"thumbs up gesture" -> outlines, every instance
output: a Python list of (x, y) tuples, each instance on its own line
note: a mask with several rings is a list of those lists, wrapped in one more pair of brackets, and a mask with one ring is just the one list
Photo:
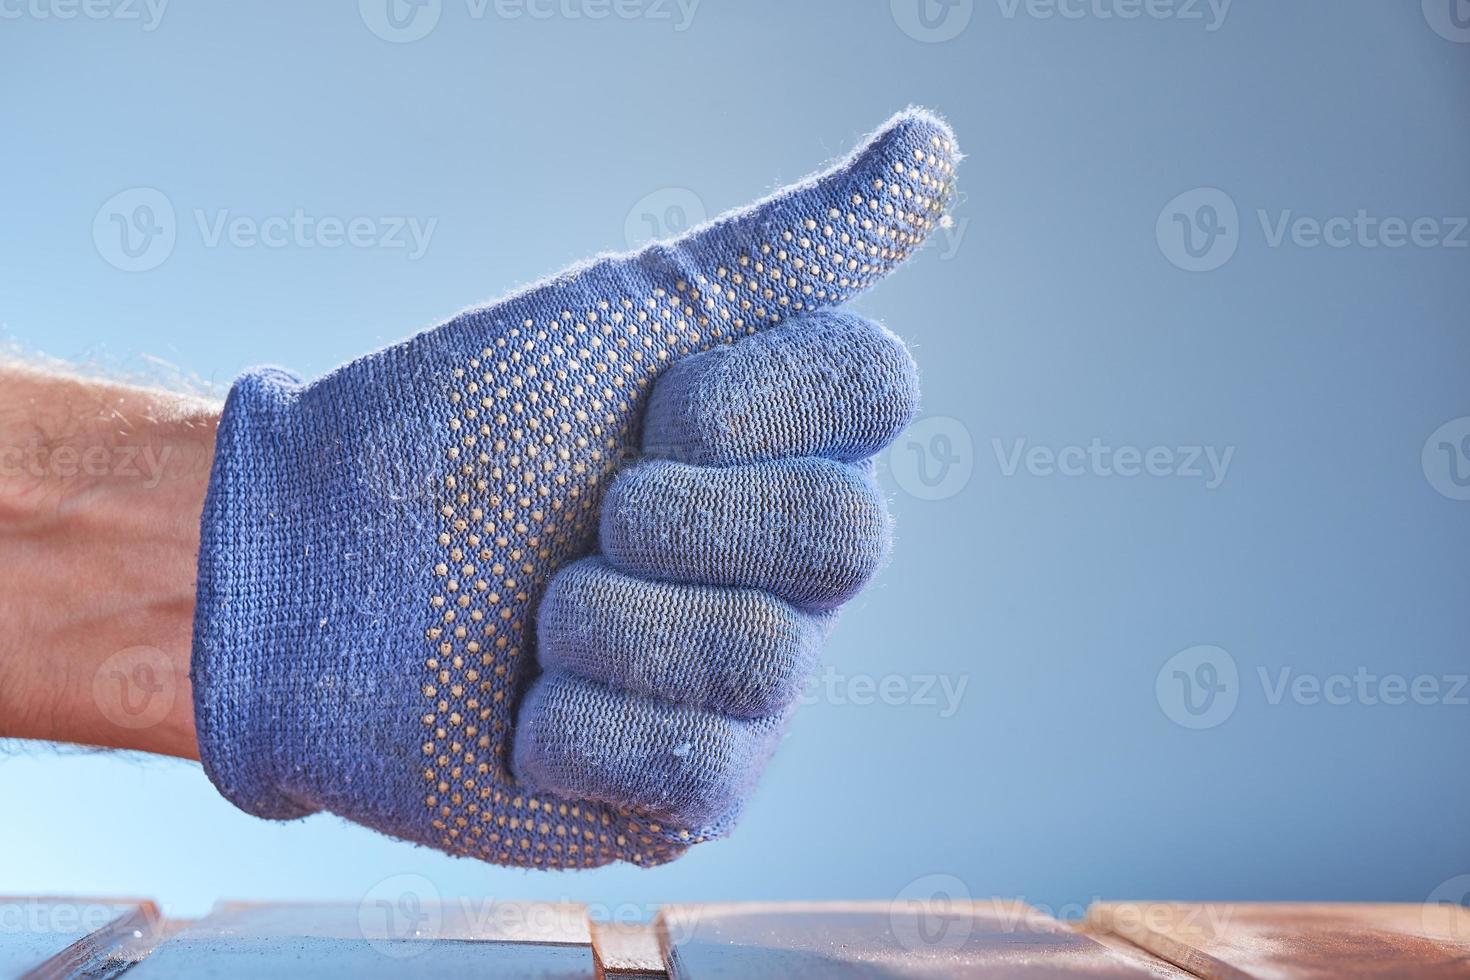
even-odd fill
[(281, 369), (255, 369), (234, 383), (222, 418), (202, 529), (192, 672), (200, 753), (211, 780), (237, 806), (265, 818), (289, 819), (324, 810), (419, 843), (505, 865), (590, 868), (616, 860), (654, 866), (730, 829), (792, 711), (835, 610), (866, 583), (888, 551), (888, 515), (866, 460), (895, 438), (917, 409), (916, 367), (893, 334), (838, 306), (900, 264), (943, 218), (959, 156), (950, 130), (931, 114), (913, 109), (894, 118), (837, 167), (751, 206), (636, 254), (599, 258), (306, 383)]

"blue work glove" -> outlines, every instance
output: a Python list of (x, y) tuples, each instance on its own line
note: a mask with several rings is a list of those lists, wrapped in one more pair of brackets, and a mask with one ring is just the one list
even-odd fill
[(671, 242), (585, 264), (306, 383), (279, 369), (252, 370), (234, 383), (224, 411), (203, 519), (192, 674), (201, 760), (220, 792), (250, 814), (287, 820), (325, 809), (397, 837), (500, 864), (589, 868), (617, 860), (653, 866), (729, 829), (799, 695), (833, 611), (870, 578), (887, 550), (889, 521), (866, 459), (894, 438), (916, 409), (916, 371), (901, 343), (879, 326), (832, 308), (897, 266), (943, 218), (958, 155), (949, 129), (932, 115), (912, 110), (893, 119), (838, 167)]

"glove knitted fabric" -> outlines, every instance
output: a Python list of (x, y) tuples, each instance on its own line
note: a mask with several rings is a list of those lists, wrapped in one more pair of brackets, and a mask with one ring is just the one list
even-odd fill
[(935, 116), (913, 109), (896, 117), (836, 168), (671, 242), (588, 263), (305, 383), (281, 369), (254, 369), (235, 382), (224, 409), (202, 526), (192, 673), (200, 754), (208, 775), (227, 798), (251, 814), (285, 820), (323, 810), (447, 852), (515, 866), (590, 867), (617, 860), (652, 866), (728, 829), (810, 672), (833, 610), (869, 578), (887, 549), (888, 521), (865, 459), (894, 437), (916, 408), (915, 370), (900, 342), (870, 322), (828, 309), (878, 279), (914, 250), (943, 215), (958, 157), (951, 132)]

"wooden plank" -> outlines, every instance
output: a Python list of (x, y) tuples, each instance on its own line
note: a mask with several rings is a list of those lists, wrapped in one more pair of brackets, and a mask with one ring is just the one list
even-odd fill
[(270, 904), (220, 903), (210, 915), (173, 936), (127, 974), (128, 980), (203, 976), (237, 978), (312, 976), (326, 980), (387, 977), (493, 976), (531, 980), (593, 980), (591, 938), (584, 907), (574, 904), (514, 903), (466, 900), (457, 902), (412, 904), (400, 909), (367, 902), (360, 904)]
[(868, 976), (890, 978), (1010, 978), (1075, 977), (1118, 978), (1179, 977), (1173, 967), (1126, 955), (1019, 902), (997, 899), (987, 901), (734, 904), (669, 906), (662, 911), (656, 923), (670, 975), (675, 980), (733, 980), (750, 977), (825, 978)]
[(123, 944), (156, 931), (161, 917), (155, 904), (139, 899), (36, 896), (0, 897), (0, 980), (22, 977), (31, 980), (88, 974), (104, 978), (116, 974), (103, 971), (107, 956)]
[(69, 980), (111, 980), (122, 975), (148, 956), (160, 945), (191, 924), (188, 920), (161, 919), (151, 930), (134, 930), (123, 937), (122, 941), (86, 966), (67, 973)]
[(1208, 980), (1313, 980), (1343, 977), (1470, 977), (1470, 910), (1448, 905), (1337, 904), (1124, 902), (1094, 904), (1088, 911), (1089, 927), (1115, 934)]
[(1148, 975), (1165, 980), (1181, 980), (1181, 978), (1196, 978), (1195, 974), (1185, 971), (1169, 961), (1162, 959), (1121, 937), (1107, 933), (1097, 932), (1090, 928), (1086, 922), (1069, 923), (1074, 928), (1114, 951), (1116, 955), (1147, 971)]
[(593, 922), (591, 928), (598, 980), (660, 980), (667, 977), (657, 932), (651, 923), (637, 923)]

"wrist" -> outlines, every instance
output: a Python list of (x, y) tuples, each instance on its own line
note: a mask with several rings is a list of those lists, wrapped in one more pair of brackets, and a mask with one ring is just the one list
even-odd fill
[(198, 523), (212, 455), (217, 406), (207, 400), (0, 365), (0, 560), (0, 726), (0, 736), (64, 741), (193, 757), (195, 753), (188, 675)]

